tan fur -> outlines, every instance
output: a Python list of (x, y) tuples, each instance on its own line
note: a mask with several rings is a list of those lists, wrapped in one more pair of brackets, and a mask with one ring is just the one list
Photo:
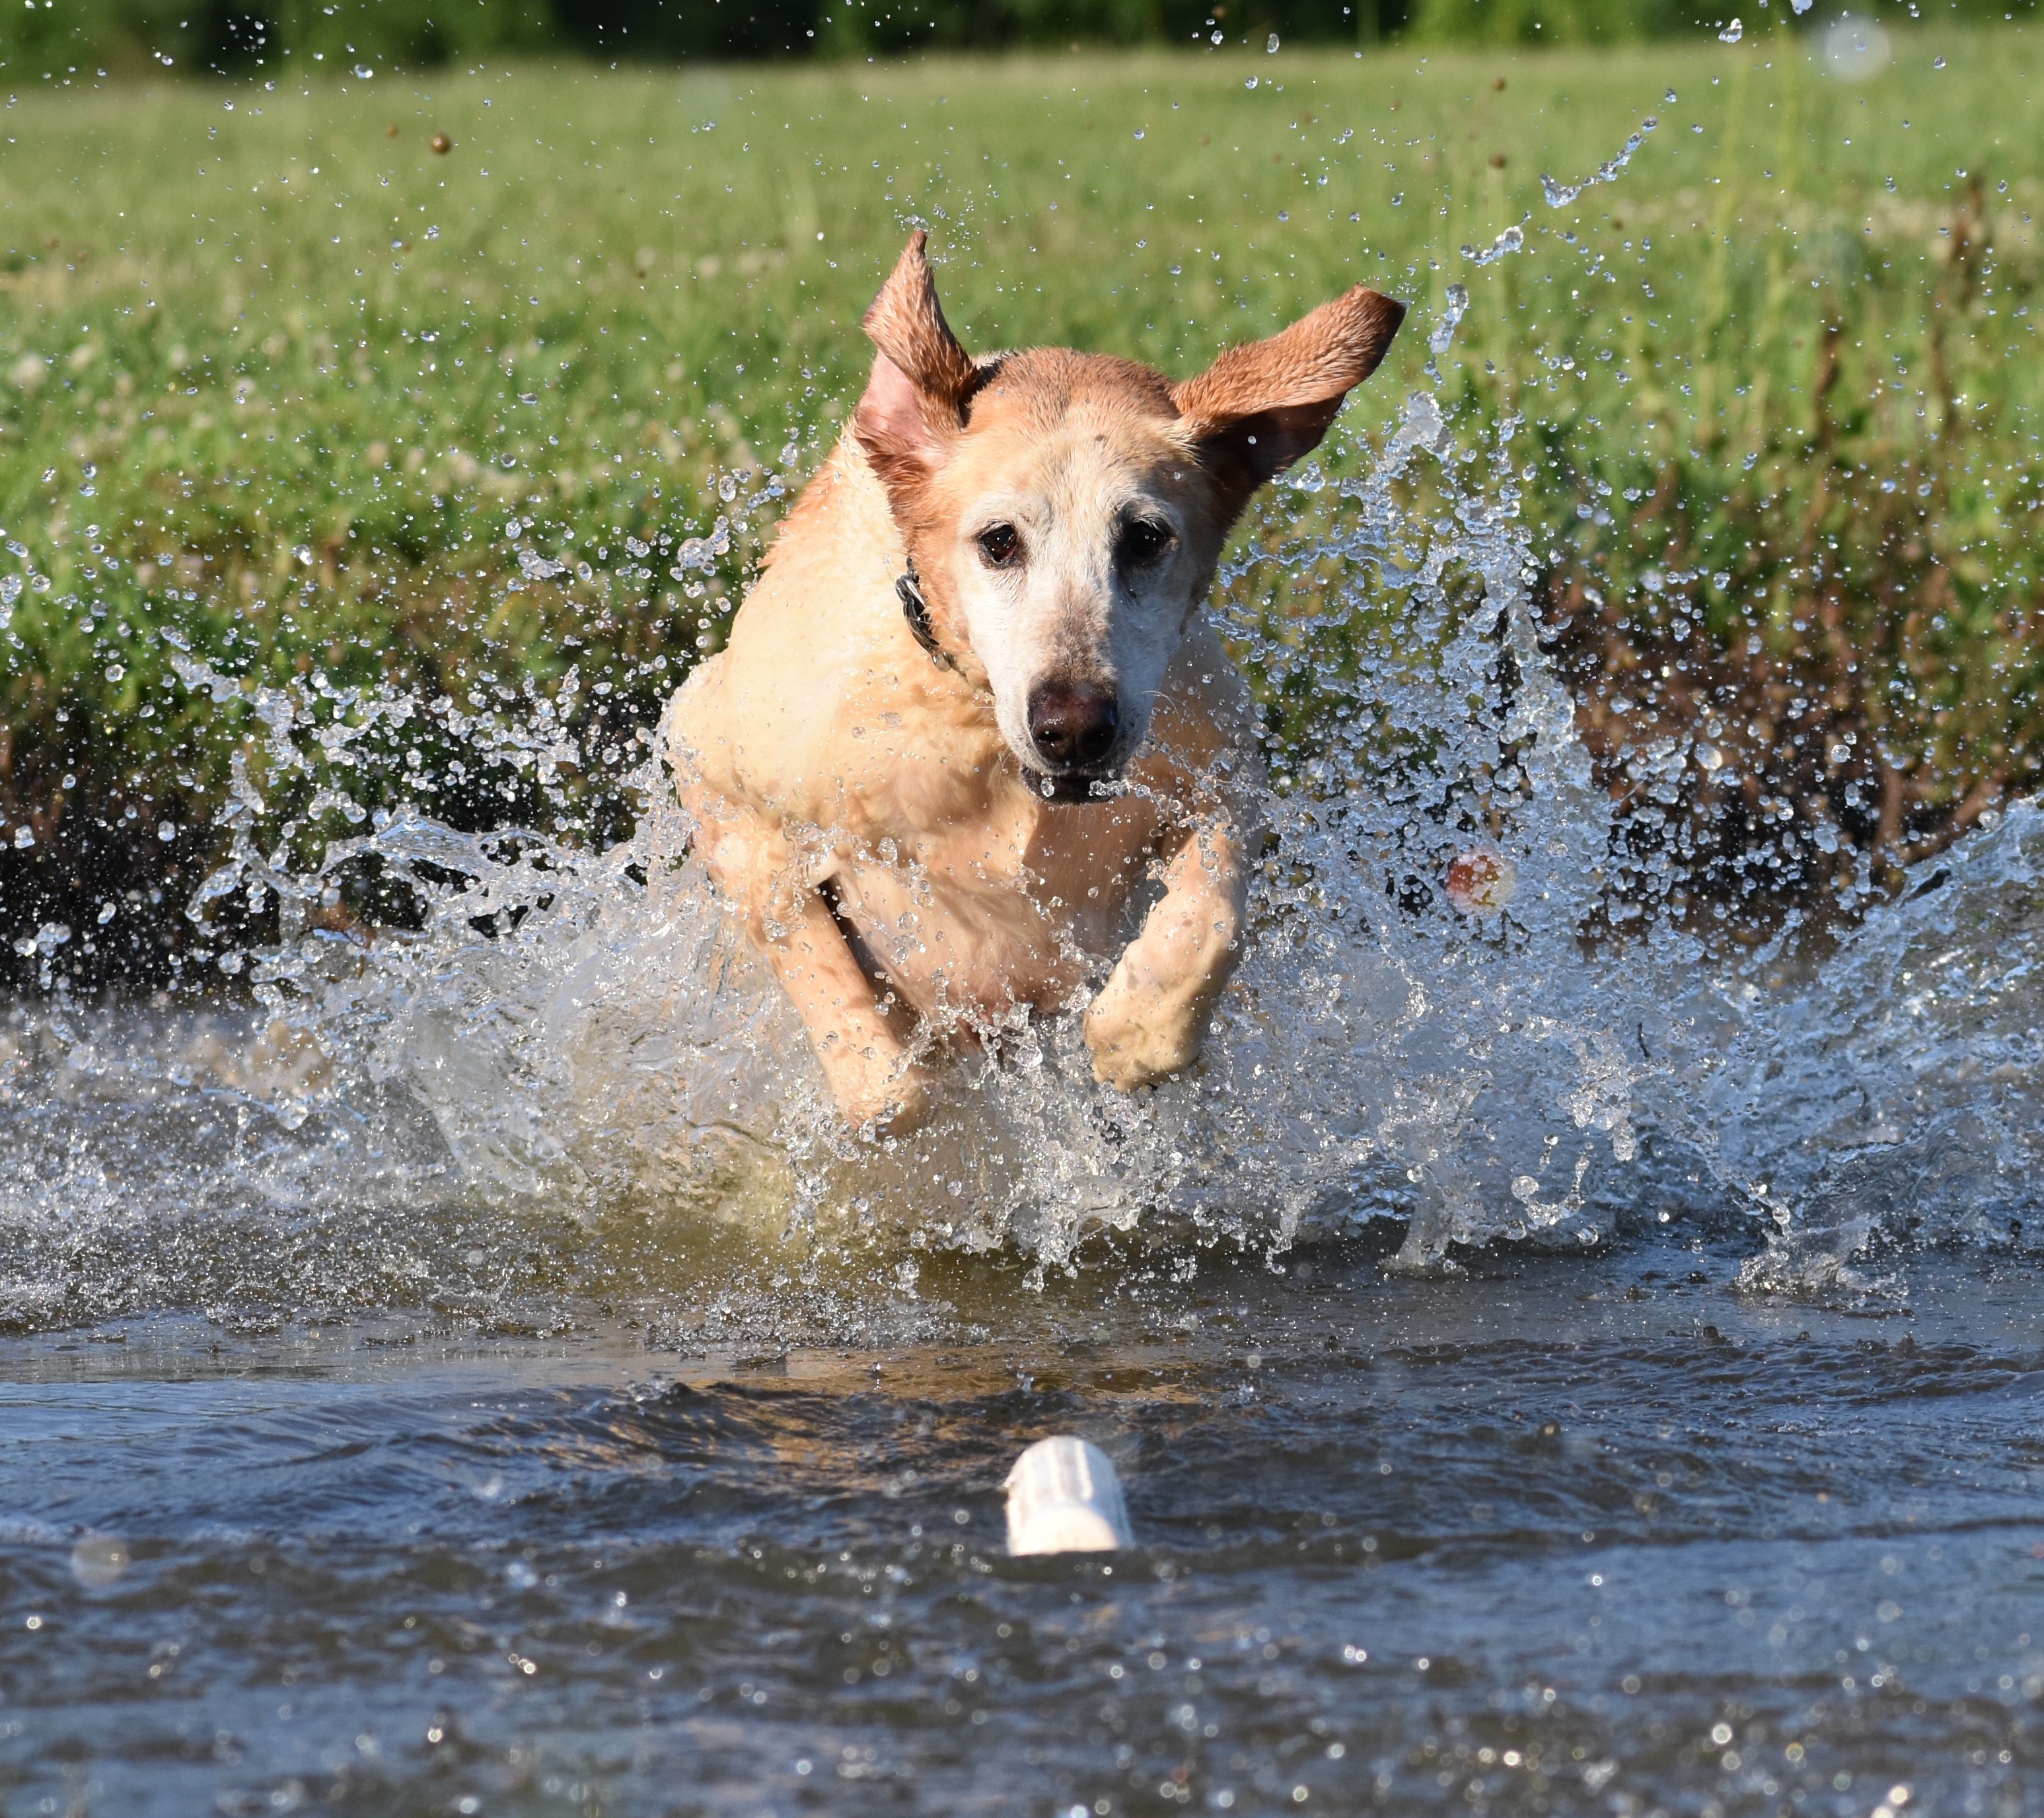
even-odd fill
[[(1404, 313), (1393, 301), (1360, 289), (1176, 388), (1152, 369), (1101, 356), (1039, 348), (974, 365), (945, 325), (918, 233), (866, 319), (880, 353), (850, 430), (795, 507), (722, 652), (696, 671), (670, 705), (667, 733), (681, 792), (701, 824), (697, 848), (802, 1015), (840, 1107), (855, 1124), (905, 1126), (923, 1110), (931, 1081), (915, 1060), (919, 1026), (936, 1039), (988, 1035), (1034, 1010), (1071, 1008), (1125, 938), (1132, 898), (1154, 875), (1162, 893), (1091, 1001), (1084, 1026), (1097, 1078), (1128, 1090), (1167, 1076), (1196, 1059), (1210, 1008), (1237, 962), (1254, 843), (1254, 717), (1241, 684), (1200, 614), (1227, 532), (1255, 486), (1316, 444), (1348, 389), (1374, 368)], [(1040, 702), (1046, 688), (1089, 689), (1116, 705), (1113, 749), (1097, 771), (1050, 771)], [(912, 559), (946, 667), (911, 635), (894, 585)], [(1105, 799), (1045, 799), (1042, 786), (1082, 796), (1093, 774), (1128, 786)], [(1025, 559), (997, 563), (985, 539), (1005, 532)]]

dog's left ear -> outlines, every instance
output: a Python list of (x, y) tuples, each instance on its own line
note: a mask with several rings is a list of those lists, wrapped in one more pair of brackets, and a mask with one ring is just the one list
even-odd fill
[(863, 326), (878, 350), (871, 378), (853, 418), (853, 430), (877, 471), (897, 497), (928, 479), (964, 425), (966, 404), (982, 378), (944, 319), (925, 253), (927, 235), (920, 229), (912, 235), (889, 278), (863, 320)]
[(1376, 370), (1407, 313), (1402, 302), (1359, 286), (1267, 340), (1228, 349), (1206, 371), (1172, 388), (1174, 402), (1223, 491), (1223, 504), (1231, 522), (1256, 490), (1317, 446), (1350, 390)]

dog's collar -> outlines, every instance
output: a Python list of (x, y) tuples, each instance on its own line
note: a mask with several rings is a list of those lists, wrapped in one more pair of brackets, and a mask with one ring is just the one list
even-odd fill
[(895, 590), (901, 603), (904, 617), (913, 637), (938, 667), (957, 672), (959, 667), (953, 657), (944, 649), (937, 639), (912, 559), (895, 583)]

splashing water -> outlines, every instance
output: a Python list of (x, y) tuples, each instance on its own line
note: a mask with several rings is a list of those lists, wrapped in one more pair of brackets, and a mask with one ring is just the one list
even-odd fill
[(1462, 256), (1479, 267), (1489, 267), (1523, 249), (1525, 243), (1523, 225), (1516, 224), (1504, 229), (1489, 247), (1480, 252), (1466, 244), (1461, 248)]
[(1912, 1240), (2034, 1248), (2041, 1237), (2033, 1185), (2044, 1162), (2037, 1109), (2044, 1096), (2044, 1007), (2038, 994), (2044, 947), (2044, 806), (2023, 800), (1994, 815), (1961, 845), (1914, 867), (1901, 902), (1872, 917), (1804, 983), (1758, 1010), (1723, 997), (1735, 1035), (1701, 1103), (1719, 1166), (1746, 1180), (1777, 1226), (1777, 1242), (1746, 1270), (1751, 1284), (1779, 1288), (1868, 1284), (1848, 1263), (1869, 1245)]
[(1437, 324), (1429, 335), (1428, 344), (1430, 356), (1429, 375), (1439, 381), (1438, 358), (1451, 347), (1454, 338), (1469, 305), (1470, 297), (1466, 287), (1458, 283), (1449, 285), (1445, 294), (1444, 306)]
[(1658, 117), (1650, 116), (1642, 120), (1640, 128), (1627, 139), (1619, 152), (1597, 168), (1592, 175), (1573, 184), (1562, 184), (1543, 172), (1539, 179), (1544, 197), (1550, 207), (1560, 208), (1574, 202), (1589, 187), (1615, 181), (1658, 127)]

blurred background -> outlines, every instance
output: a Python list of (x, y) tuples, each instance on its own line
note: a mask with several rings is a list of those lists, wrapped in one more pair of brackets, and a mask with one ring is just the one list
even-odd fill
[[(1632, 43), (1722, 30), (1731, 15), (1712, 15), (1689, 0), (1241, 0), (1210, 7), (1192, 0), (289, 0), (269, 6), (172, 0), (36, 0), (0, 24), (0, 52), (15, 80), (93, 70), (134, 74), (168, 62), (223, 75), (282, 67), (288, 60), (371, 59), (398, 68), (422, 69), (485, 53), (578, 52), (596, 57), (652, 60), (860, 56), (925, 49), (989, 50), (1067, 44), (1262, 44), (1270, 32), (1306, 43), (1371, 44), (1402, 37), (1419, 43), (1544, 45)], [(1856, 11), (1869, 19), (1996, 21), (2034, 10), (2035, 0), (1879, 0)], [(1778, 0), (1780, 11), (1801, 15), (1812, 8)]]

